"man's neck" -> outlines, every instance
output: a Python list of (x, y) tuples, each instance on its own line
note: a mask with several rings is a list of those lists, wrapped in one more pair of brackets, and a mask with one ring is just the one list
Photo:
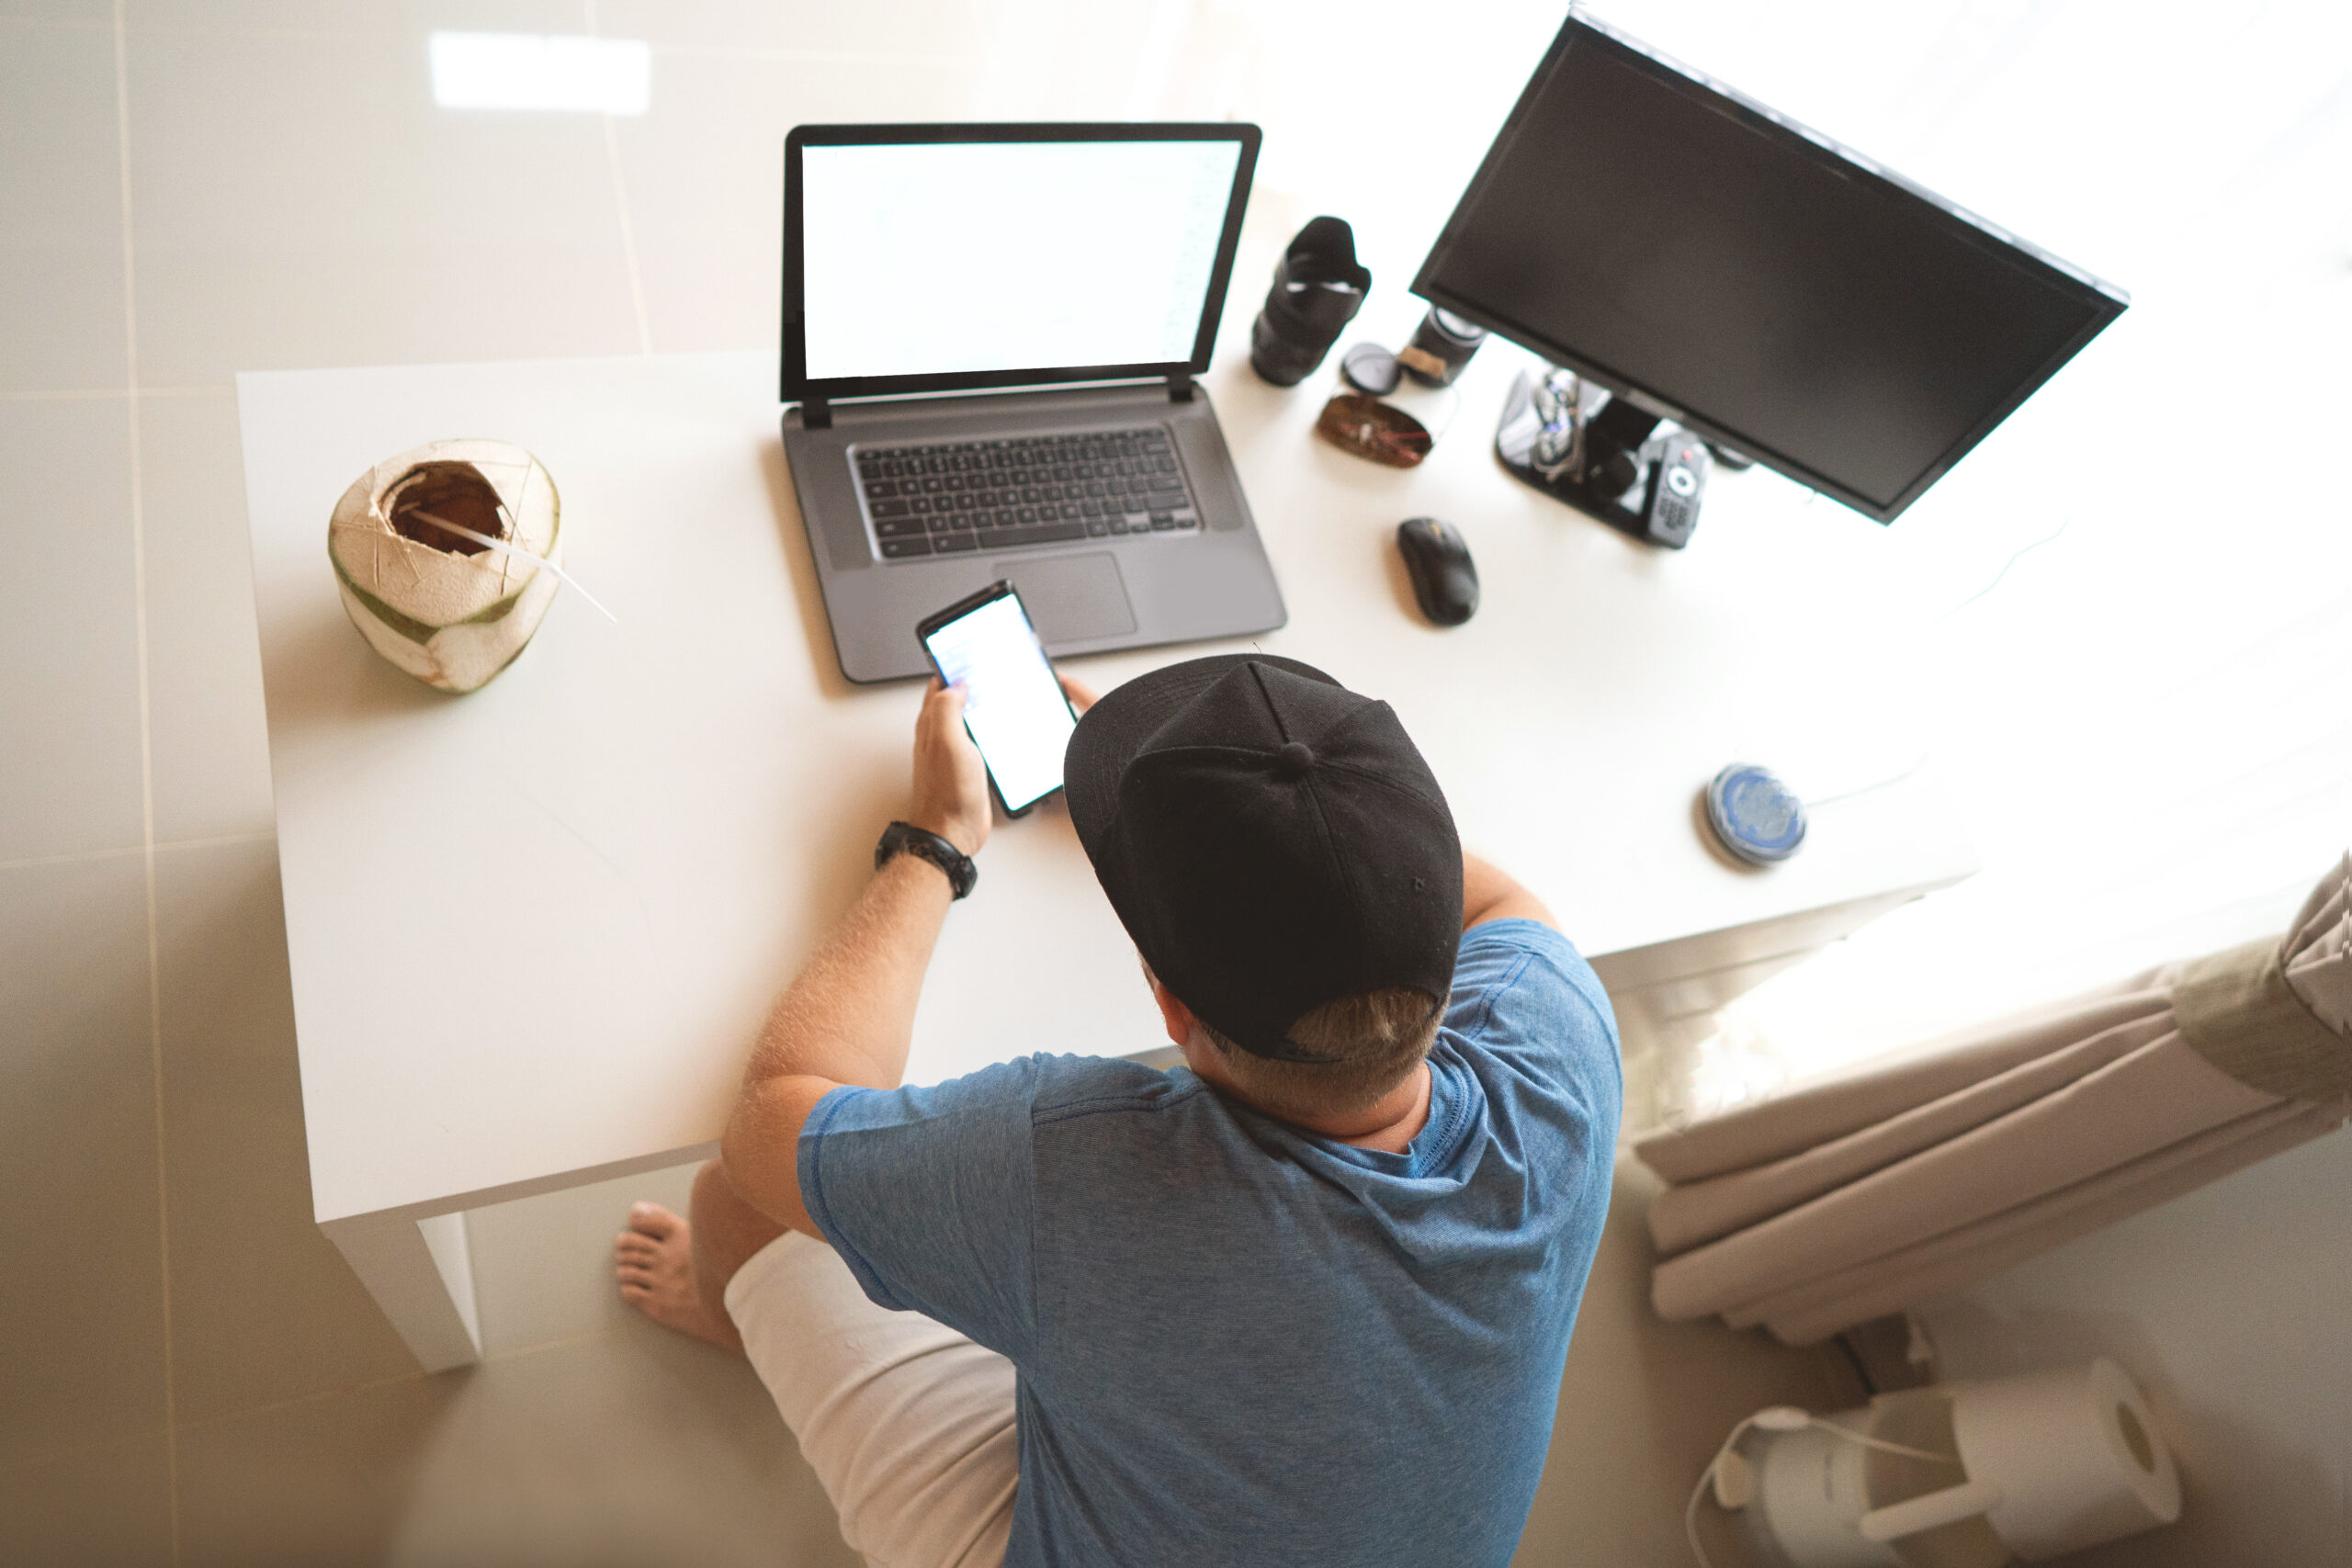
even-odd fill
[(1425, 1061), (1377, 1100), (1355, 1112), (1307, 1119), (1281, 1113), (1259, 1105), (1223, 1069), (1212, 1046), (1188, 1044), (1183, 1053), (1192, 1070), (1224, 1092), (1293, 1126), (1352, 1145), (1401, 1154), (1427, 1122), (1430, 1100), (1430, 1070)]
[(1369, 1107), (1347, 1116), (1319, 1118), (1301, 1123), (1312, 1131), (1352, 1145), (1402, 1155), (1428, 1121), (1430, 1100), (1430, 1070), (1424, 1061), (1405, 1079)]

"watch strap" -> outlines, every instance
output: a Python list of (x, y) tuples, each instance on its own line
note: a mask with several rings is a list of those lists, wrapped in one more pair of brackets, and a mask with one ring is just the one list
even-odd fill
[(948, 879), (955, 900), (966, 897), (977, 884), (977, 866), (947, 839), (902, 820), (893, 820), (885, 830), (875, 851), (875, 868), (879, 872), (896, 853), (908, 853), (934, 864)]

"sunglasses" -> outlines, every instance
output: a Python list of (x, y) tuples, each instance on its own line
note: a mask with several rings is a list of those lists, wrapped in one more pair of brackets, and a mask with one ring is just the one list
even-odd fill
[(1433, 434), (1410, 413), (1363, 392), (1343, 391), (1330, 398), (1317, 419), (1316, 429), (1325, 439), (1344, 450), (1386, 466), (1404, 468), (1419, 465), (1431, 450), (1434, 439)]

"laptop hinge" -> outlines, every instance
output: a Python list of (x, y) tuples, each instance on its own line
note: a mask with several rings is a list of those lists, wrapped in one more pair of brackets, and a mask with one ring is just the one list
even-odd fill
[(801, 405), (803, 428), (810, 430), (831, 429), (832, 425), (831, 412), (827, 400), (821, 398), (805, 399)]
[(1189, 374), (1171, 374), (1168, 378), (1169, 400), (1172, 403), (1187, 403), (1194, 400), (1194, 384)]

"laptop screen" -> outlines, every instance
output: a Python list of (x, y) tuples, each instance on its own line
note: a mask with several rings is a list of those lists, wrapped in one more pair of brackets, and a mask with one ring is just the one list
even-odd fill
[[(792, 169), (792, 217), (797, 220), (801, 380), (832, 385), (835, 394), (1131, 375), (1206, 365), (1254, 146), (1254, 128), (1229, 127), (1159, 141), (1139, 125), (1094, 140), (1085, 128), (1002, 128), (1021, 140), (818, 141), (833, 128), (807, 128)], [(787, 276), (786, 382), (792, 382), (793, 303)], [(978, 138), (991, 128), (935, 128), (957, 137)]]

